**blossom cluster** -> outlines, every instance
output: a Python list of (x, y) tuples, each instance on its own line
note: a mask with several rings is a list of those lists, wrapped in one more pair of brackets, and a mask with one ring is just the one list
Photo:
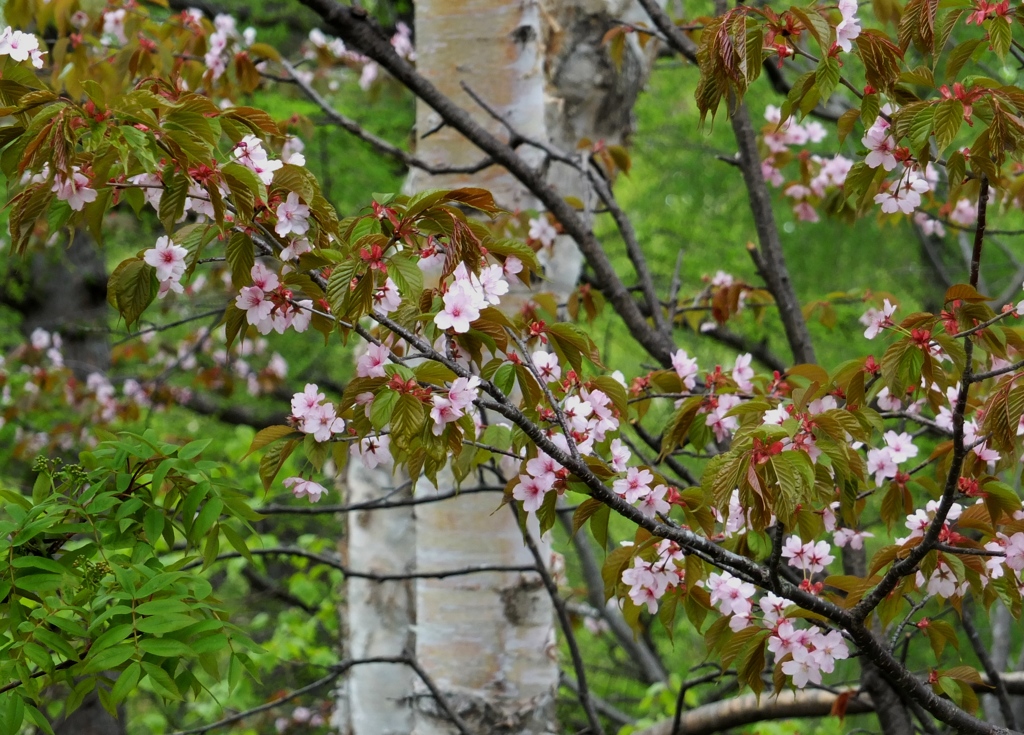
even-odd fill
[[(768, 641), (768, 649), (782, 665), (782, 672), (791, 677), (796, 688), (803, 688), (810, 684), (821, 685), (821, 674), (834, 672), (835, 662), (849, 657), (849, 649), (840, 632), (835, 630), (824, 632), (815, 624), (799, 630), (796, 626), (796, 619), (786, 617), (786, 610), (793, 605), (791, 601), (768, 592), (761, 597), (757, 605), (761, 615), (756, 614), (753, 600), (756, 590), (755, 586), (724, 571), (710, 574), (706, 583), (711, 602), (723, 615), (731, 616), (730, 626), (735, 632), (751, 626), (762, 626), (771, 631)], [(798, 540), (793, 544), (787, 544), (787, 548), (800, 545)]]
[(469, 272), (464, 263), (459, 263), (454, 272), (454, 281), (448, 284), (443, 296), (443, 308), (434, 316), (434, 322), (440, 330), (451, 330), (456, 333), (465, 333), (470, 330), (472, 322), (480, 318), (481, 309), (500, 304), (500, 297), (508, 292), (509, 285), (504, 276), (504, 271), (501, 265), (489, 265), (482, 268), (479, 276)]
[(219, 14), (214, 17), (215, 30), (207, 39), (207, 51), (203, 60), (215, 81), (222, 76), (227, 69), (230, 58), (229, 44), (233, 41), (245, 47), (251, 46), (255, 42), (256, 32), (255, 28), (247, 27), (239, 36), (235, 19), (231, 15)]
[(44, 64), (42, 56), (47, 52), (40, 50), (39, 40), (34, 34), (18, 31), (9, 26), (0, 31), (0, 56), (8, 56), (17, 63), (31, 59), (32, 66), (40, 70)]
[(652, 561), (646, 561), (639, 556), (634, 557), (633, 564), (622, 572), (621, 579), (624, 584), (630, 587), (628, 594), (633, 603), (639, 606), (646, 605), (649, 614), (657, 612), (659, 600), (669, 591), (682, 585), (685, 580), (684, 555), (679, 545), (670, 540), (662, 540), (655, 546), (656, 558)]
[(246, 313), (247, 323), (254, 326), (260, 334), (267, 334), (272, 330), (282, 334), (289, 328), (302, 333), (308, 328), (311, 321), (313, 304), (311, 299), (295, 300), (293, 292), (280, 283), (278, 276), (261, 263), (256, 263), (251, 270), (253, 285), (242, 287), (235, 301), (236, 306)]

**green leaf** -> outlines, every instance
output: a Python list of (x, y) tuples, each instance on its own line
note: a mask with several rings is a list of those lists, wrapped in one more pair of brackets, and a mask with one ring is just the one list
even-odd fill
[(180, 614), (165, 614), (163, 615), (147, 617), (137, 622), (136, 627), (139, 631), (150, 634), (162, 634), (175, 631), (189, 626), (198, 621), (189, 616)]
[(164, 171), (163, 179), (165, 187), (160, 200), (159, 218), (168, 234), (172, 233), (176, 222), (182, 218), (189, 185), (189, 178), (183, 172), (174, 172), (173, 166), (168, 166)]
[(177, 457), (186, 460), (191, 460), (198, 456), (208, 447), (212, 440), (208, 438), (194, 441), (180, 448), (177, 452)]
[(147, 662), (143, 662), (142, 666), (146, 674), (149, 678), (151, 684), (156, 693), (166, 699), (175, 700), (179, 701), (183, 699), (173, 679), (160, 667)]
[(244, 233), (234, 232), (229, 240), (225, 250), (226, 259), (231, 269), (232, 283), (235, 289), (240, 289), (247, 286), (251, 286), (253, 282), (251, 271), (255, 263), (255, 249), (251, 238)]
[(398, 401), (399, 395), (396, 391), (386, 389), (379, 392), (374, 399), (372, 404), (370, 416), (371, 425), (378, 431), (390, 422), (392, 413)]
[(106, 649), (93, 656), (87, 657), (84, 667), (78, 672), (83, 674), (96, 673), (117, 668), (135, 654), (135, 646), (130, 643), (125, 643), (115, 647)]
[(111, 699), (113, 703), (118, 704), (125, 700), (135, 689), (141, 674), (141, 666), (138, 662), (134, 662), (118, 675), (118, 677), (111, 691)]
[(190, 658), (194, 655), (192, 650), (189, 646), (182, 642), (171, 638), (145, 638), (139, 642), (139, 646), (144, 652), (164, 658)]
[(515, 365), (509, 362), (505, 362), (496, 372), (492, 381), (506, 396), (510, 394), (515, 384)]
[(816, 70), (816, 85), (819, 91), (820, 99), (824, 102), (828, 101), (839, 82), (840, 78), (840, 71), (837, 59), (831, 56), (826, 56), (819, 64)]
[(114, 271), (108, 282), (108, 298), (120, 313), (129, 328), (138, 321), (142, 314), (156, 296), (156, 271), (140, 258), (133, 258), (122, 262)]
[(956, 136), (963, 122), (964, 107), (958, 99), (944, 99), (935, 106), (934, 123), (934, 131), (939, 154), (947, 148)]

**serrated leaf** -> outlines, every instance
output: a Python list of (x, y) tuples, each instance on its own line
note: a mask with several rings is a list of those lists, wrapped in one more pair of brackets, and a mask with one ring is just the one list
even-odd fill
[(958, 99), (944, 99), (935, 106), (933, 125), (938, 150), (940, 154), (950, 145), (958, 133), (963, 122), (964, 106)]

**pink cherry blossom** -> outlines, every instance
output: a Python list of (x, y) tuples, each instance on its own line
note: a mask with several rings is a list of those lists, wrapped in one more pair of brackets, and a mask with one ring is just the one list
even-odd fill
[(523, 507), (526, 512), (536, 512), (543, 504), (546, 493), (551, 489), (545, 481), (545, 478), (536, 478), (526, 475), (519, 475), (519, 482), (513, 489), (513, 498), (523, 502)]
[(621, 439), (616, 438), (611, 442), (609, 450), (611, 458), (611, 467), (617, 472), (626, 472), (627, 464), (631, 456), (631, 452)]
[(795, 687), (800, 688), (806, 687), (808, 683), (820, 685), (822, 681), (820, 667), (817, 661), (806, 647), (801, 646), (792, 651), (792, 660), (782, 663), (782, 671), (791, 677)]
[(254, 172), (266, 186), (273, 182), (273, 172), (283, 167), (283, 162), (276, 160), (270, 160), (259, 139), (250, 134), (243, 137), (234, 147), (234, 154), (237, 161)]
[(158, 281), (178, 283), (186, 270), (185, 258), (188, 254), (188, 249), (174, 244), (168, 236), (161, 236), (156, 242), (154, 247), (145, 251), (143, 260), (155, 269)]
[(266, 299), (263, 290), (257, 287), (243, 287), (235, 301), (237, 307), (246, 312), (247, 323), (251, 325), (259, 325), (268, 321), (274, 306), (272, 302)]
[(55, 193), (58, 199), (68, 202), (69, 206), (76, 211), (81, 211), (86, 203), (90, 203), (96, 200), (98, 193), (95, 189), (89, 188), (90, 179), (80, 172), (80, 167), (73, 165), (69, 177), (57, 172), (51, 191)]
[(886, 171), (891, 171), (896, 167), (897, 161), (894, 155), (896, 145), (888, 132), (889, 124), (880, 116), (861, 140), (862, 144), (869, 150), (864, 162), (871, 168), (883, 167)]
[(352, 452), (358, 456), (366, 469), (373, 470), (379, 466), (388, 467), (392, 463), (393, 459), (390, 453), (390, 437), (386, 435), (368, 437), (361, 439), (358, 444), (353, 444)]
[(285, 201), (278, 205), (276, 212), (278, 220), (274, 230), (279, 236), (284, 237), (290, 234), (301, 236), (306, 234), (309, 229), (309, 220), (310, 210), (308, 206), (300, 202), (298, 194), (290, 191)]
[(750, 392), (753, 388), (753, 384), (749, 381), (754, 375), (754, 370), (750, 366), (752, 359), (750, 352), (742, 355), (737, 356), (732, 373), (732, 377), (741, 391)]
[(626, 477), (615, 480), (613, 484), (613, 490), (631, 504), (644, 497), (651, 492), (650, 484), (654, 478), (650, 471), (633, 467), (629, 467), (626, 473)]
[(888, 448), (890, 457), (895, 464), (900, 464), (918, 455), (919, 450), (913, 443), (913, 438), (909, 433), (905, 432), (898, 434), (894, 431), (886, 431), (883, 438)]
[(890, 303), (889, 299), (885, 299), (882, 312), (871, 308), (860, 318), (860, 322), (866, 326), (864, 334), (865, 338), (869, 339), (873, 339), (880, 333), (883, 328), (894, 326), (894, 322), (890, 318), (898, 307)]
[(654, 517), (658, 514), (667, 514), (672, 506), (664, 499), (668, 489), (666, 485), (660, 484), (652, 488), (651, 492), (642, 498), (638, 506), (639, 510), (649, 517)]
[(35, 35), (12, 29), (11, 27), (7, 27), (0, 34), (0, 56), (9, 55), (12, 60), (19, 62), (27, 60), (31, 58), (33, 66), (38, 69), (43, 67), (42, 55), (47, 52), (40, 50), (39, 40)]
[(532, 353), (531, 358), (538, 372), (543, 380), (548, 383), (560, 380), (561, 376), (561, 368), (556, 355), (542, 351)]
[(836, 27), (836, 42), (843, 51), (849, 53), (852, 49), (852, 42), (861, 34), (861, 26), (857, 16), (858, 4), (857, 0), (839, 0), (838, 6), (843, 18)]
[(257, 262), (251, 269), (251, 276), (253, 280), (253, 285), (266, 293), (273, 291), (279, 287), (280, 283), (277, 275), (261, 262)]
[(374, 309), (385, 315), (389, 314), (397, 309), (401, 304), (401, 296), (397, 286), (389, 276), (382, 287), (376, 290), (374, 297)]
[(875, 476), (876, 486), (880, 487), (886, 478), (894, 478), (898, 472), (898, 468), (888, 447), (876, 448), (868, 450), (867, 467), (869, 473)]
[(451, 402), (453, 407), (460, 411), (466, 411), (479, 396), (479, 386), (481, 382), (480, 378), (476, 376), (469, 377), (461, 377), (455, 380), (450, 388), (448, 397)]
[(335, 408), (333, 404), (327, 403), (311, 409), (303, 418), (301, 422), (301, 429), (304, 433), (312, 435), (317, 442), (325, 442), (330, 440), (333, 435), (343, 432), (346, 424), (343, 419), (337, 417)]
[(696, 358), (690, 358), (684, 350), (681, 349), (672, 355), (672, 363), (673, 367), (682, 381), (686, 390), (691, 391), (695, 389), (698, 370)]
[(750, 612), (752, 605), (750, 599), (755, 593), (754, 585), (735, 577), (728, 572), (723, 571), (721, 574), (715, 573), (710, 574), (707, 584), (710, 591), (710, 602), (716, 606), (723, 615), (739, 614), (744, 615)]
[(557, 236), (557, 232), (548, 220), (546, 216), (543, 215), (537, 218), (529, 220), (529, 228), (528, 237), (532, 240), (536, 240), (546, 247), (550, 247), (554, 242)]
[(311, 502), (316, 503), (327, 491), (324, 487), (315, 482), (298, 477), (288, 477), (282, 483), (287, 487), (291, 487), (292, 491), (296, 498), (308, 497)]
[(453, 406), (451, 401), (447, 398), (439, 395), (434, 395), (432, 398), (432, 408), (430, 412), (431, 419), (435, 422), (432, 430), (435, 436), (440, 436), (448, 423), (455, 421), (465, 414)]
[(366, 351), (357, 361), (356, 371), (358, 377), (381, 378), (386, 377), (385, 365), (391, 364), (389, 348), (383, 344), (371, 344), (367, 345)]
[(444, 308), (434, 316), (434, 321), (440, 330), (452, 329), (455, 333), (465, 333), (469, 331), (471, 323), (480, 317), (477, 295), (469, 281), (457, 280), (449, 288), (443, 298)]

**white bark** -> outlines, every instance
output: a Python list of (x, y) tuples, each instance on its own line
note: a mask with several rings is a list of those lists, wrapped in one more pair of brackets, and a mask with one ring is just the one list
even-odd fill
[[(415, 621), (413, 580), (376, 582), (368, 579), (347, 579), (343, 625), (347, 628), (345, 657), (358, 658), (411, 655), (414, 647), (413, 628)], [(409, 667), (393, 664), (368, 664), (354, 667), (339, 690), (333, 724), (341, 735), (355, 734), (406, 735), (412, 732), (413, 721), (409, 698), (417, 676)], [(384, 574), (408, 573), (415, 569), (415, 532), (412, 508), (387, 509), (349, 513), (343, 546), (347, 553), (347, 562), (350, 568)], [(349, 465), (347, 502), (356, 503), (378, 500), (400, 483), (386, 469), (367, 470), (357, 459)], [(405, 492), (392, 494), (390, 500), (410, 496)]]

